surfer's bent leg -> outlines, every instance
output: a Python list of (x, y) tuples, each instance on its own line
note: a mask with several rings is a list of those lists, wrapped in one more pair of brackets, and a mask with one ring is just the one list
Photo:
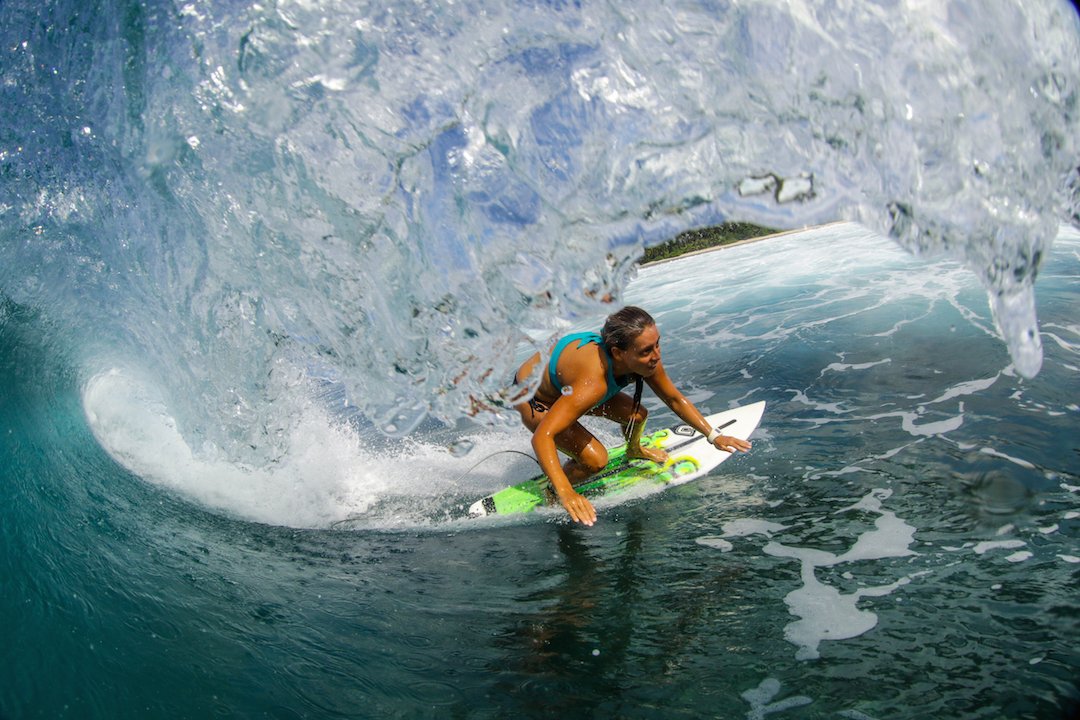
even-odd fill
[(619, 393), (610, 400), (597, 408), (593, 413), (619, 423), (622, 427), (623, 436), (627, 439), (627, 456), (633, 458), (641, 458), (660, 463), (666, 462), (667, 453), (659, 448), (641, 447), (641, 439), (648, 414), (647, 408), (639, 404), (635, 409), (633, 399), (625, 393)]
[[(571, 427), (559, 434), (555, 438), (556, 447), (571, 458), (564, 465), (564, 470), (573, 485), (606, 467), (608, 457), (607, 450), (601, 442), (580, 423), (574, 423)], [(542, 402), (531, 400), (515, 406), (521, 416), (523, 425), (532, 432), (536, 430), (549, 408)]]

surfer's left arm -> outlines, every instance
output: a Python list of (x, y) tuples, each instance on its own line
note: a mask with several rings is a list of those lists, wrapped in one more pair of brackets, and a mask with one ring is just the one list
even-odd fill
[[(677, 389), (661, 363), (652, 376), (645, 379), (646, 382), (655, 393), (679, 418), (702, 434), (708, 437), (715, 431), (710, 427), (702, 413)], [(719, 449), (727, 452), (746, 451), (751, 450), (751, 443), (745, 440), (726, 435), (716, 434), (712, 439), (713, 444)]]

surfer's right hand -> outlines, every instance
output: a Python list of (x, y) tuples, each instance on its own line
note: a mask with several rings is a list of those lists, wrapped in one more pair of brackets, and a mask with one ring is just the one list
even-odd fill
[(559, 502), (566, 509), (572, 520), (591, 526), (595, 523), (597, 516), (594, 508), (587, 498), (571, 489), (564, 493), (559, 495)]

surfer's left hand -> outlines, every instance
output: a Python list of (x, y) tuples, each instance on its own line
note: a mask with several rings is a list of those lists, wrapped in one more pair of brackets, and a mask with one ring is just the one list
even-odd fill
[(714, 442), (714, 446), (721, 450), (731, 453), (738, 451), (745, 452), (750, 450), (752, 446), (748, 441), (729, 436), (719, 435)]

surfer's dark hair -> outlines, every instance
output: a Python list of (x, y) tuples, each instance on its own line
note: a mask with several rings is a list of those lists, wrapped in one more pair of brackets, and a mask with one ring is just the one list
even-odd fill
[(647, 328), (656, 324), (652, 316), (644, 310), (635, 306), (626, 306), (608, 317), (601, 332), (603, 342), (606, 347), (627, 350), (635, 339)]

